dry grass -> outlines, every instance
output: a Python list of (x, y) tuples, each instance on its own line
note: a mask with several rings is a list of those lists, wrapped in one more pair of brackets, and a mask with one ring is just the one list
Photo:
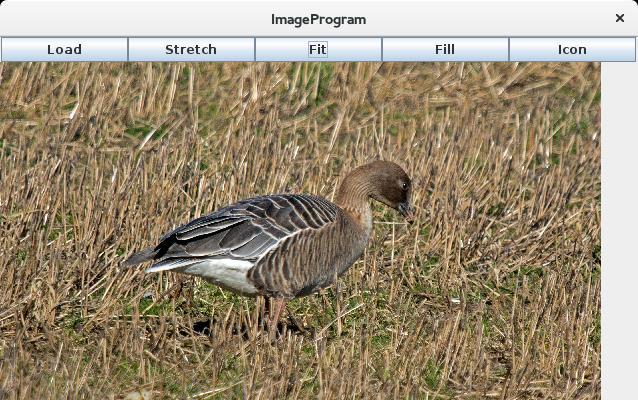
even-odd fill
[[(598, 398), (600, 390), (600, 68), (598, 64), (375, 64), (31, 64), (0, 64), (0, 398), (120, 398), (133, 391), (146, 390), (155, 398), (520, 398)], [(260, 332), (254, 300), (235, 296), (199, 280), (168, 274), (145, 275), (141, 269), (118, 271), (117, 266), (130, 252), (147, 246), (173, 226), (246, 196), (277, 192), (309, 192), (332, 197), (340, 175), (359, 164), (378, 157), (399, 161), (415, 179), (416, 224), (407, 227), (395, 212), (376, 206), (375, 233), (366, 254), (341, 279), (339, 288), (291, 302), (290, 309), (312, 331), (304, 335), (287, 330), (274, 341)]]

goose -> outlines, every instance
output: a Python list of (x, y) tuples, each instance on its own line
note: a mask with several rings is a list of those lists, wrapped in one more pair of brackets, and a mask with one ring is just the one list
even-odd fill
[(412, 186), (410, 177), (398, 164), (388, 161), (374, 161), (356, 168), (345, 176), (333, 202), (322, 197), (308, 194), (281, 194), (261, 196), (242, 200), (182, 225), (161, 237), (156, 245), (131, 255), (124, 263), (126, 267), (148, 262), (153, 262), (147, 273), (166, 271), (176, 272), (200, 277), (209, 282), (244, 296), (263, 296), (276, 300), (274, 313), (269, 326), (275, 326), (287, 301), (309, 295), (331, 285), (363, 254), (372, 232), (371, 198), (400, 212), (410, 224), (415, 215), (410, 202)]

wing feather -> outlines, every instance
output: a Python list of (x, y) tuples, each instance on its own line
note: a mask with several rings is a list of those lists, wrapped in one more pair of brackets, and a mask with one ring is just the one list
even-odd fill
[(335, 221), (338, 207), (321, 197), (306, 195), (274, 195), (247, 199), (223, 208), (211, 214), (196, 219), (170, 232), (161, 238), (155, 249), (154, 265), (146, 271), (153, 272), (185, 267), (206, 259), (247, 261), (254, 264), (266, 254), (272, 251), (286, 239), (308, 229), (319, 229), (326, 225)]

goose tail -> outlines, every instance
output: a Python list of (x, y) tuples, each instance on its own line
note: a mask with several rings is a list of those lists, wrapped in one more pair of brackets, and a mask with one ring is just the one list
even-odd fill
[(121, 268), (126, 268), (140, 264), (148, 261), (152, 261), (158, 252), (155, 248), (149, 248), (135, 253), (122, 263)]

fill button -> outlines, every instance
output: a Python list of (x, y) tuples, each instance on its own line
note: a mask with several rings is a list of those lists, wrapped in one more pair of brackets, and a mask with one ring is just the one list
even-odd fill
[(383, 57), (384, 61), (500, 61), (508, 61), (508, 43), (507, 38), (384, 38), (383, 45), (384, 52)]
[(605, 62), (612, 61), (631, 62), (635, 61), (635, 48), (636, 42), (635, 38), (511, 38), (510, 42), (511, 50), (511, 61), (554, 61), (581, 62), (596, 61)]

